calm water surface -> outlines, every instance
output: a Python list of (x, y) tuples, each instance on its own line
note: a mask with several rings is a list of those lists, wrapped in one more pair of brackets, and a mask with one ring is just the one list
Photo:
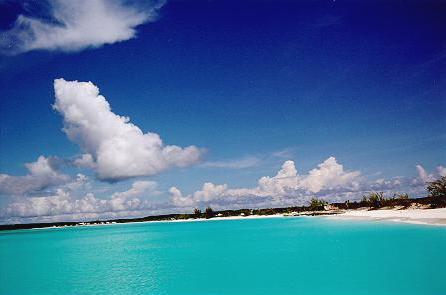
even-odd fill
[(286, 294), (317, 295), (322, 294), (347, 295), (446, 294), (445, 268), (446, 264), (446, 227), (441, 227), (390, 223), (339, 221), (311, 218), (279, 218), (173, 223), (148, 223), (53, 229), (0, 232), (0, 295), (99, 294), (182, 294), (189, 295), (212, 294), (262, 294), (275, 295)]

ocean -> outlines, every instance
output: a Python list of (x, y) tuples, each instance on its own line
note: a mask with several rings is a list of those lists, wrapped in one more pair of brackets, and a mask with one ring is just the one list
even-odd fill
[(441, 295), (446, 294), (445, 270), (446, 262), (446, 227), (371, 221), (346, 221), (320, 217), (289, 217), (283, 218), (272, 218), (194, 222), (137, 223), (100, 226), (26, 230), (0, 232), (0, 295), (99, 294), (179, 294), (183, 295), (218, 294), (231, 294), (282, 295), (289, 294), (312, 295), (359, 295), (363, 294), (378, 295)]

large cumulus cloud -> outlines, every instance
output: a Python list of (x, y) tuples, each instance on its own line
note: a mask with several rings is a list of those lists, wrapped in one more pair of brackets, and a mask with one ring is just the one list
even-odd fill
[(320, 164), (306, 175), (298, 175), (294, 161), (287, 161), (282, 165), (282, 169), (278, 172), (276, 176), (272, 177), (264, 176), (259, 181), (259, 187), (261, 191), (277, 195), (282, 195), (286, 194), (290, 191), (299, 190), (305, 190), (312, 193), (316, 193), (322, 190), (350, 189), (351, 190), (357, 188), (359, 184), (360, 171), (345, 171), (342, 165), (338, 163), (334, 157), (330, 157)]
[(397, 177), (390, 179), (383, 179), (371, 180), (361, 175), (360, 171), (347, 171), (334, 157), (330, 157), (306, 174), (299, 174), (293, 161), (289, 160), (284, 162), (281, 168), (275, 176), (264, 176), (259, 179), (257, 187), (249, 188), (230, 188), (225, 184), (219, 185), (208, 182), (199, 190), (186, 196), (176, 187), (170, 188), (171, 202), (176, 206), (187, 208), (198, 206), (211, 205), (218, 209), (249, 207), (253, 207), (303, 205), (308, 203), (313, 196), (332, 202), (341, 202), (347, 200), (353, 200), (361, 198), (363, 194), (373, 191), (380, 191), (390, 194), (397, 192), (408, 192), (416, 196), (422, 196), (425, 192), (426, 183), (446, 174), (444, 166), (439, 166), (436, 173), (429, 173), (420, 165), (415, 166), (419, 175), (413, 178)]
[(284, 162), (281, 168), (274, 177), (266, 176), (259, 178), (257, 187), (251, 188), (238, 188), (230, 189), (226, 184), (218, 185), (211, 183), (205, 183), (202, 189), (190, 195), (184, 196), (178, 188), (172, 187), (170, 191), (172, 202), (178, 206), (191, 206), (212, 201), (220, 201), (224, 200), (237, 203), (241, 200), (245, 204), (244, 198), (250, 198), (255, 201), (264, 198), (268, 198), (271, 205), (275, 201), (291, 198), (296, 205), (308, 201), (308, 198), (321, 192), (328, 193), (333, 193), (348, 192), (357, 190), (360, 186), (361, 180), (361, 176), (359, 171), (346, 171), (341, 164), (338, 163), (334, 157), (330, 157), (307, 174), (301, 175), (298, 174), (294, 161), (289, 160)]
[(99, 94), (99, 88), (90, 82), (66, 81), (62, 79), (55, 79), (54, 86), (56, 99), (53, 107), (64, 117), (64, 131), (70, 140), (78, 144), (85, 153), (77, 162), (80, 165), (92, 167), (97, 173), (99, 179), (113, 181), (136, 176), (148, 176), (153, 175), (172, 167), (185, 167), (198, 162), (202, 154), (201, 150), (193, 145), (183, 148), (173, 145), (164, 145), (159, 135), (151, 132), (145, 133), (137, 126), (130, 122), (128, 117), (120, 116), (112, 112), (111, 108), (105, 97)]

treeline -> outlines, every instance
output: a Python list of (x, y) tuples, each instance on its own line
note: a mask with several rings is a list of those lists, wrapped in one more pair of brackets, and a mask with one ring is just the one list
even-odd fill
[(403, 209), (410, 207), (412, 204), (416, 204), (424, 206), (429, 206), (429, 208), (439, 208), (446, 207), (446, 203), (442, 201), (437, 204), (437, 199), (430, 197), (415, 198), (405, 197), (405, 194), (401, 195), (395, 195), (391, 197), (386, 197), (380, 192), (371, 192), (370, 194), (363, 196), (362, 200), (358, 201), (351, 202), (349, 201), (336, 203), (332, 203), (331, 205), (340, 209), (355, 209), (367, 207), (371, 209), (377, 209), (385, 207), (403, 207)]
[(351, 202), (347, 201), (343, 203), (335, 203), (331, 204), (341, 209), (355, 209), (363, 207), (369, 207), (373, 209), (378, 209), (384, 207), (392, 207), (401, 206), (404, 208), (410, 207), (413, 203), (430, 207), (431, 208), (439, 208), (446, 207), (446, 176), (444, 176), (439, 179), (428, 183), (426, 189), (428, 192), (428, 196), (421, 198), (412, 198), (406, 193), (397, 193), (390, 197), (385, 197), (384, 192), (371, 192), (367, 195), (364, 195), (361, 201), (357, 202)]

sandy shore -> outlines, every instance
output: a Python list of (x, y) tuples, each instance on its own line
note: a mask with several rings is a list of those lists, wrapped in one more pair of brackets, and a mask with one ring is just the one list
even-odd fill
[(408, 223), (446, 226), (446, 208), (432, 209), (388, 209), (370, 210), (366, 208), (361, 209), (338, 211), (321, 211), (311, 212), (311, 211), (292, 214), (258, 215), (220, 217), (216, 217), (209, 219), (200, 218), (194, 219), (156, 220), (150, 221), (139, 221), (123, 223), (91, 224), (55, 227), (35, 228), (34, 229), (68, 228), (77, 227), (103, 226), (142, 223), (165, 223), (188, 222), (203, 222), (225, 220), (254, 219), (289, 217), (297, 218), (314, 214), (318, 214), (320, 216), (314, 216), (315, 218), (320, 217), (342, 220), (383, 220)]
[(336, 219), (345, 219), (356, 220), (360, 219), (373, 220), (385, 220), (397, 222), (402, 222), (420, 224), (441, 225), (446, 226), (446, 208), (440, 208), (438, 209), (407, 209), (403, 210), (393, 209), (368, 210), (368, 209), (349, 210), (339, 214), (329, 217)]
[[(338, 213), (326, 211), (327, 215), (321, 214), (321, 212), (314, 212), (322, 215), (319, 216), (328, 218), (350, 220), (385, 220), (397, 222), (434, 225), (441, 225), (446, 226), (446, 208), (434, 209), (390, 209), (370, 210), (367, 208), (362, 209), (349, 210)], [(209, 219), (200, 218), (196, 219), (171, 220), (153, 221), (144, 221), (149, 223), (182, 222), (199, 222), (208, 221), (229, 220), (252, 219), (289, 217), (283, 214), (276, 214), (274, 215), (258, 215), (240, 216), (220, 217), (216, 217)], [(311, 215), (310, 212), (305, 212), (292, 216), (291, 217), (298, 217)]]

